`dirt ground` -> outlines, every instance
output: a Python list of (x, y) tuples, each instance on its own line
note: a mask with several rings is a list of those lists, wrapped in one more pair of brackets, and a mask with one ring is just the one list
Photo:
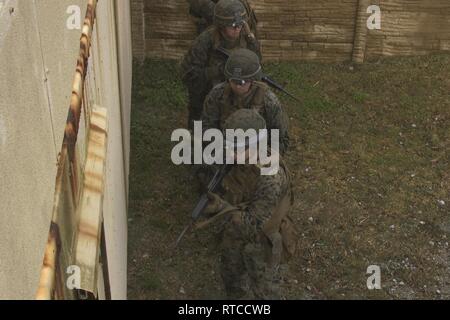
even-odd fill
[[(291, 260), (283, 288), (286, 299), (450, 299), (450, 291), (450, 94), (450, 55), (434, 55), (426, 57), (384, 59), (353, 67), (346, 64), (289, 63), (265, 65), (265, 70), (303, 100), (301, 104), (279, 95), (290, 117), (291, 147), (286, 158), (293, 176), (296, 201), (291, 213), (300, 231), (300, 246), (297, 256)], [(135, 65), (133, 94), (129, 223), (128, 291), (130, 299), (219, 299), (225, 297), (218, 271), (218, 252), (215, 236), (210, 229), (187, 235), (179, 249), (173, 249), (174, 241), (188, 221), (199, 195), (196, 183), (188, 166), (175, 166), (170, 159), (173, 144), (170, 139), (172, 131), (186, 126), (186, 93), (179, 79), (179, 67), (175, 62), (147, 60), (143, 65)], [(378, 265), (381, 269), (381, 290), (367, 290), (368, 265)]]

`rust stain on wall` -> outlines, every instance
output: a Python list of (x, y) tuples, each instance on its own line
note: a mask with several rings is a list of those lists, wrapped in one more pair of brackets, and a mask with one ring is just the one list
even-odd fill
[(45, 300), (71, 298), (76, 297), (76, 293), (69, 291), (65, 284), (65, 268), (76, 260), (73, 254), (74, 240), (74, 233), (78, 232), (78, 227), (75, 223), (76, 219), (76, 210), (79, 198), (80, 165), (77, 156), (76, 144), (79, 128), (79, 123), (81, 115), (82, 103), (84, 96), (84, 83), (86, 76), (90, 48), (90, 44), (95, 18), (97, 0), (89, 0), (80, 41), (80, 49), (73, 84), (63, 143), (58, 159), (52, 219), (47, 243), (44, 256), (36, 298)]

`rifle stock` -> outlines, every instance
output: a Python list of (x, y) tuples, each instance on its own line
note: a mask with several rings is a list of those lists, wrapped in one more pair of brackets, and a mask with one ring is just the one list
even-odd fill
[(231, 169), (231, 165), (227, 164), (223, 164), (216, 172), (208, 185), (206, 193), (202, 194), (191, 215), (191, 221), (184, 229), (179, 236), (176, 242), (175, 247), (177, 247), (179, 243), (184, 236), (186, 232), (190, 229), (199, 218), (205, 209), (208, 204), (209, 199), (208, 198), (208, 192), (216, 192), (221, 183), (224, 178), (229, 172)]

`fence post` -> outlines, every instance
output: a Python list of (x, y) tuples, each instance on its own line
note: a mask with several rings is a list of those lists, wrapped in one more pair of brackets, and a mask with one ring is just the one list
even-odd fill
[(365, 56), (366, 45), (367, 33), (367, 9), (369, 6), (369, 0), (358, 0), (357, 9), (355, 28), (354, 42), (353, 49), (352, 58), (352, 62), (359, 64), (364, 62)]

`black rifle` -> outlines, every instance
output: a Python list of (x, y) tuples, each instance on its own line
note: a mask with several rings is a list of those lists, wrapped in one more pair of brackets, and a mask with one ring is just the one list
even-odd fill
[[(298, 102), (302, 102), (299, 99), (284, 89), (284, 87), (282, 86), (266, 74), (263, 74), (261, 80), (265, 82), (270, 86), (284, 93), (290, 97)], [(215, 49), (221, 53), (227, 58), (229, 58), (230, 55), (228, 51), (227, 53), (227, 50), (221, 47), (219, 47)]]
[(177, 247), (179, 243), (184, 236), (187, 231), (193, 227), (195, 223), (203, 212), (207, 205), (209, 200), (208, 195), (209, 192), (216, 192), (221, 183), (224, 178), (229, 172), (231, 169), (232, 165), (224, 164), (216, 172), (208, 185), (206, 193), (203, 194), (197, 204), (192, 213), (191, 221), (184, 229), (179, 236), (176, 242), (175, 247)]

